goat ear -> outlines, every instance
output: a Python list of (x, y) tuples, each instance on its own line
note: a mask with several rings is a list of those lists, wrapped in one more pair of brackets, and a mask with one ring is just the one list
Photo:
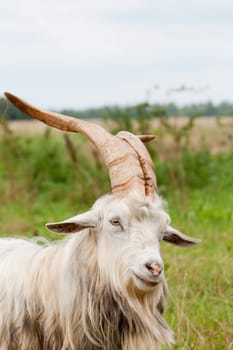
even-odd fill
[(199, 239), (195, 239), (187, 236), (170, 226), (167, 226), (167, 229), (165, 233), (164, 232), (163, 240), (169, 243), (177, 245), (183, 247), (190, 247), (197, 244), (201, 242)]
[(61, 222), (51, 223), (47, 223), (46, 225), (47, 229), (53, 232), (62, 234), (65, 233), (75, 233), (80, 231), (86, 228), (91, 228), (96, 227), (97, 223), (97, 220), (92, 210), (83, 214), (78, 215)]

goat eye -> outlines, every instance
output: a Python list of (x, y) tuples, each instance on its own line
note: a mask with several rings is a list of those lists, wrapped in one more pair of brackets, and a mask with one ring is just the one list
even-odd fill
[(120, 226), (121, 224), (120, 225), (120, 220), (118, 219), (111, 219), (110, 222), (113, 226)]

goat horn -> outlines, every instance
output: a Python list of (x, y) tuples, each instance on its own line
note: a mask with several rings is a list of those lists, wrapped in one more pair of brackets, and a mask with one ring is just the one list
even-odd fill
[(144, 177), (145, 185), (145, 194), (148, 195), (153, 195), (157, 189), (157, 185), (156, 178), (152, 161), (148, 151), (138, 137), (133, 134), (126, 131), (120, 131), (116, 136), (122, 139), (130, 145), (134, 150), (137, 154), (143, 173)]
[[(103, 156), (105, 163), (109, 170), (112, 192), (118, 195), (122, 195), (133, 190), (137, 192), (141, 195), (152, 195), (157, 188), (155, 177), (153, 170), (153, 165), (148, 152), (143, 144), (140, 140), (140, 136), (138, 137), (132, 134), (125, 132), (118, 133), (118, 135), (114, 136), (108, 132), (102, 127), (90, 122), (52, 112), (45, 111), (37, 108), (31, 105), (10, 93), (6, 92), (5, 95), (8, 100), (20, 110), (30, 116), (43, 122), (48, 125), (64, 131), (75, 132), (79, 132), (90, 140), (97, 148)], [(143, 135), (142, 138), (146, 139)]]

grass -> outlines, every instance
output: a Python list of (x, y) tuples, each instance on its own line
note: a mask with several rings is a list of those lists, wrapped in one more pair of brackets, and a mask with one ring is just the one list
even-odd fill
[(233, 349), (233, 302), (232, 279), (233, 257), (233, 235), (232, 229), (233, 217), (231, 204), (233, 200), (232, 192), (220, 192), (216, 194), (211, 190), (202, 189), (189, 192), (189, 207), (183, 208), (170, 199), (169, 204), (172, 208), (173, 223), (188, 234), (202, 238), (202, 243), (189, 251), (163, 245), (162, 249), (164, 258), (167, 263), (166, 273), (171, 293), (171, 298), (166, 316), (169, 323), (176, 332), (177, 342), (175, 349)]
[[(174, 159), (166, 160), (164, 155), (160, 158), (156, 152), (152, 152), (161, 193), (167, 201), (167, 209), (171, 216), (173, 225), (189, 235), (202, 239), (202, 243), (193, 249), (183, 249), (162, 243), (162, 250), (170, 292), (165, 318), (174, 330), (176, 334), (177, 343), (174, 349), (226, 350), (233, 349), (233, 217), (232, 209), (233, 199), (233, 179), (232, 175), (233, 151), (214, 156), (205, 150), (193, 153), (184, 148)], [(95, 151), (81, 136), (74, 135), (70, 138), (71, 144), (67, 143), (61, 135), (51, 135), (48, 130), (44, 134), (31, 137), (13, 134), (6, 127), (0, 139), (0, 235), (31, 237), (38, 234), (54, 239), (58, 238), (45, 231), (44, 223), (64, 219), (90, 207), (96, 198), (110, 190), (108, 174)], [(76, 150), (74, 158), (72, 147)]]

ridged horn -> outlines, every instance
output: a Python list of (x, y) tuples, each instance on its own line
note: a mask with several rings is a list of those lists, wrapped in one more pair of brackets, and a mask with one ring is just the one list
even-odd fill
[(35, 107), (22, 100), (13, 94), (6, 92), (5, 95), (10, 102), (21, 111), (30, 116), (43, 122), (48, 125), (61, 130), (71, 132), (76, 132), (81, 134), (88, 138), (96, 147), (101, 154), (107, 167), (108, 167), (110, 176), (112, 191), (114, 194), (121, 196), (131, 191), (135, 191), (142, 195), (152, 195), (157, 188), (154, 172), (152, 171), (153, 165), (148, 152), (138, 136), (125, 132), (121, 132), (114, 136), (108, 132), (102, 127), (91, 122), (52, 112), (45, 111)]
[[(120, 131), (116, 136), (122, 139), (130, 145), (134, 150), (137, 154), (143, 173), (144, 177), (145, 185), (145, 194), (149, 196), (154, 194), (158, 190), (157, 187), (157, 183), (153, 164), (151, 158), (147, 149), (137, 136), (129, 132), (125, 131)], [(147, 137), (148, 136), (146, 134), (145, 137)], [(149, 138), (151, 136), (149, 135), (148, 135)]]

